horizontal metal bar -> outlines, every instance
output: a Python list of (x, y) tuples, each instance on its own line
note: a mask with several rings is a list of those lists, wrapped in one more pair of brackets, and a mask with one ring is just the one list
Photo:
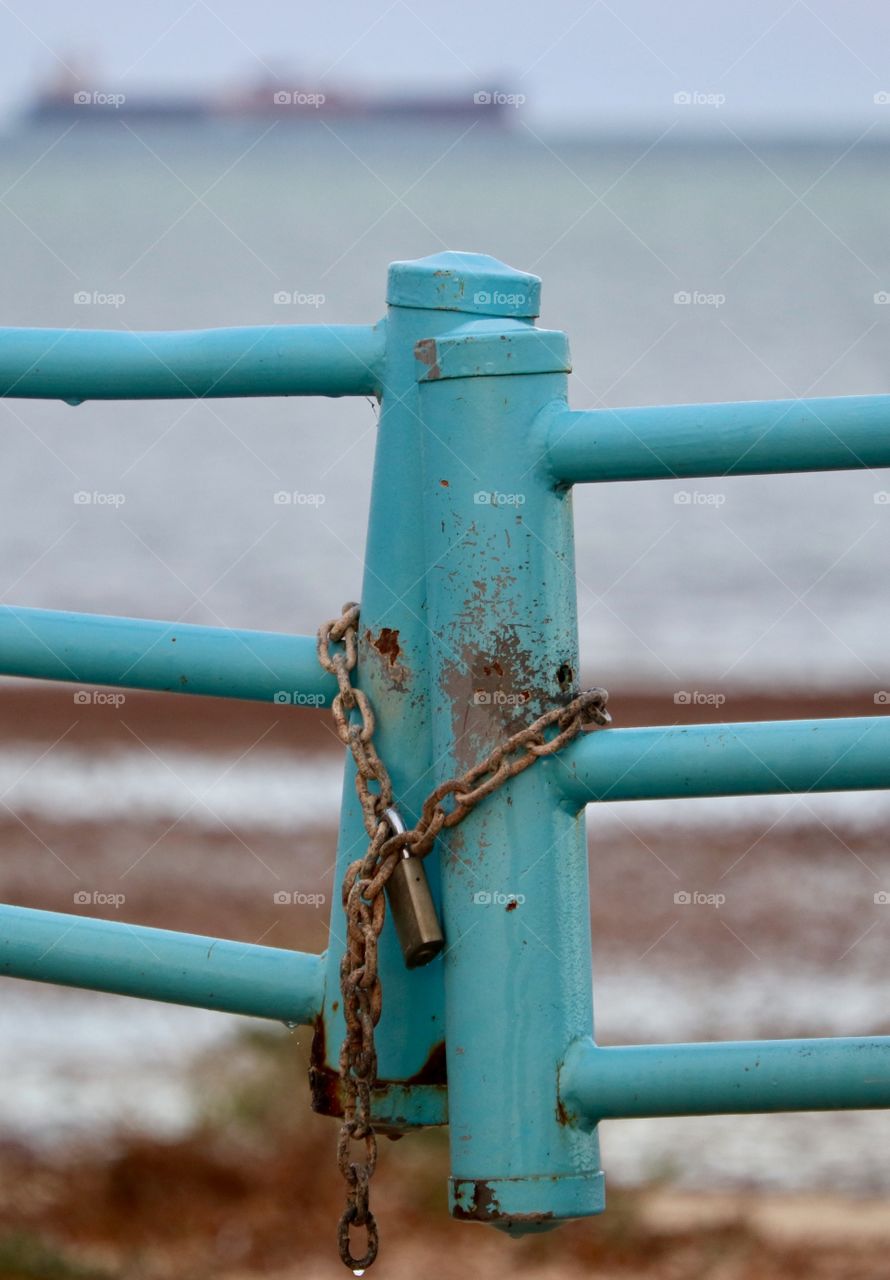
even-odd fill
[(275, 325), (260, 327), (164, 332), (0, 328), (0, 397), (59, 399), (72, 403), (90, 400), (316, 395), (377, 395), (380, 390), (385, 345), (384, 326)]
[(601, 1047), (586, 1039), (572, 1044), (560, 1073), (561, 1100), (566, 1112), (581, 1128), (590, 1129), (603, 1119), (667, 1116), (890, 1108), (890, 1037), (867, 1037)]
[(546, 450), (552, 475), (562, 483), (679, 478), (890, 467), (890, 395), (610, 409), (577, 412), (561, 409), (546, 420)]
[(601, 730), (578, 737), (549, 762), (555, 786), (575, 805), (606, 801), (860, 790), (890, 788), (890, 716), (755, 722)]
[(315, 955), (80, 916), (0, 905), (0, 975), (309, 1025), (319, 1013), (323, 1002), (324, 956)]
[(204, 626), (110, 616), (3, 606), (0, 610), (0, 674), (98, 685), (155, 690), (314, 706), (328, 706), (337, 690), (336, 680), (322, 669), (317, 659), (315, 638), (277, 633)]

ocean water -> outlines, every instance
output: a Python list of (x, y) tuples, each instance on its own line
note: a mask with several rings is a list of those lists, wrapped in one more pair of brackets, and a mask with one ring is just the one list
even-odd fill
[[(705, 145), (654, 135), (612, 142), (542, 137), (521, 121), (509, 132), (448, 128), (377, 133), (320, 121), (302, 131), (252, 126), (201, 132), (76, 124), (9, 136), (0, 143), (0, 251), (5, 272), (1, 324), (147, 329), (304, 322), (369, 322), (381, 314), (387, 263), (452, 247), (489, 252), (544, 277), (543, 324), (568, 330), (574, 354), (573, 407), (890, 392), (890, 306), (874, 299), (890, 288), (888, 149), (852, 138), (793, 145), (725, 135)], [(308, 632), (359, 590), (376, 416), (367, 400), (288, 400), (85, 404), (80, 407), (6, 399), (2, 405), (0, 600), (16, 603)], [(883, 471), (821, 475), (587, 486), (576, 493), (579, 596), (585, 669), (600, 681), (657, 681), (684, 688), (800, 683), (890, 688), (887, 633), (890, 477)], [(322, 495), (314, 506), (276, 506), (272, 495), (283, 488)], [(119, 505), (74, 503), (78, 491), (122, 495)], [(273, 301), (281, 290), (303, 299), (285, 307)], [(114, 301), (74, 302), (80, 292)]]

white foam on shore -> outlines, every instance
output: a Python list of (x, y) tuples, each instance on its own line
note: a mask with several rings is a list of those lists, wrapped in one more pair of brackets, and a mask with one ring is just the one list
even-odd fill
[(217, 755), (178, 751), (130, 750), (111, 753), (79, 753), (62, 745), (41, 756), (39, 749), (29, 745), (23, 749), (0, 749), (0, 799), (12, 811), (61, 822), (180, 820), (190, 827), (211, 830), (234, 825), (275, 832), (290, 832), (299, 823), (336, 824), (341, 795), (342, 765), (335, 759), (319, 759), (300, 753), (287, 756), (259, 750), (246, 754)]
[[(335, 824), (342, 787), (342, 764), (334, 757), (273, 753), (259, 749), (242, 756), (165, 750), (158, 752), (140, 749), (102, 753), (75, 752), (62, 744), (46, 752), (31, 745), (0, 749), (0, 801), (15, 813), (60, 821), (179, 820), (194, 828), (212, 830), (226, 826), (285, 833), (304, 823)], [(599, 834), (622, 830), (657, 831), (670, 827), (727, 828), (770, 825), (778, 820), (800, 827), (823, 821), (855, 830), (885, 825), (890, 817), (890, 791), (623, 802), (594, 807)]]

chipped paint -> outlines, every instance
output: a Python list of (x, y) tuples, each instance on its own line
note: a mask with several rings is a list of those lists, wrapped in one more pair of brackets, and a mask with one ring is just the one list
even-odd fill
[[(551, 1211), (531, 1212), (504, 1212), (496, 1190), (489, 1180), (453, 1179), (452, 1184), (451, 1211), (453, 1217), (460, 1221), (472, 1221), (492, 1224), (509, 1234), (520, 1235), (551, 1229), (556, 1226), (555, 1216)], [(499, 1180), (495, 1185), (504, 1185)]]
[(390, 666), (395, 665), (401, 651), (399, 643), (399, 631), (395, 629), (384, 627), (376, 638), (372, 637), (370, 632), (366, 632), (369, 641), (378, 652), (389, 660)]
[[(491, 638), (492, 643), (481, 650), (475, 640), (465, 645), (458, 661), (450, 660), (443, 664), (442, 685), (451, 705), (457, 765), (464, 769), (471, 767), (499, 741), (543, 712), (559, 691), (554, 680), (549, 680), (531, 646), (527, 627), (507, 625)], [(473, 614), (476, 605), (468, 601), (467, 614)]]
[(438, 363), (436, 344), (435, 339), (422, 339), (416, 343), (414, 350), (415, 358), (429, 367), (429, 373), (425, 376), (432, 381), (438, 379), (441, 375)]
[[(366, 628), (361, 637), (360, 663), (365, 671), (366, 688), (373, 702), (379, 702), (391, 693), (406, 694), (412, 691), (412, 674), (406, 662), (406, 657), (399, 629), (383, 627), (376, 633)], [(415, 701), (411, 705), (419, 706), (420, 702)]]
[(455, 1197), (453, 1215), (457, 1220), (489, 1222), (498, 1216), (500, 1211), (498, 1202), (488, 1182), (482, 1180), (471, 1182), (464, 1180), (455, 1189)]

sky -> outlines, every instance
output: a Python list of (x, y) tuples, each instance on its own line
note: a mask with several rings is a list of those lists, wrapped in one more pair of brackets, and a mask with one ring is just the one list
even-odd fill
[(0, 0), (0, 119), (12, 120), (38, 82), (70, 70), (79, 73), (78, 87), (95, 91), (210, 90), (275, 74), (324, 88), (356, 83), (378, 90), (452, 88), (459, 92), (501, 90), (514, 96), (527, 118), (553, 130), (636, 129), (678, 122), (685, 127), (707, 128), (718, 116), (763, 130), (819, 132), (890, 128), (890, 4), (885, 0), (572, 0), (318, 0), (153, 0), (148, 4), (101, 0)]

